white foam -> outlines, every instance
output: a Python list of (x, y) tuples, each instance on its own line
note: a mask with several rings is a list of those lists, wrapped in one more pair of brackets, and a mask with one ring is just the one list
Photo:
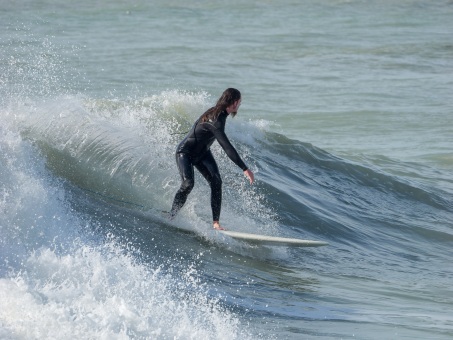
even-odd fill
[(238, 320), (232, 313), (221, 307), (217, 300), (208, 298), (205, 287), (197, 278), (196, 271), (190, 268), (176, 278), (159, 268), (151, 269), (133, 262), (129, 256), (121, 253), (115, 245), (111, 244), (100, 249), (82, 246), (72, 254), (60, 256), (50, 249), (45, 248), (31, 255), (27, 260), (19, 273), (10, 278), (0, 279), (0, 294), (2, 298), (0, 317), (2, 327), (17, 338), (74, 338), (119, 339), (142, 338), (207, 339), (222, 339), (242, 337), (248, 338), (247, 334), (241, 334), (241, 326)]

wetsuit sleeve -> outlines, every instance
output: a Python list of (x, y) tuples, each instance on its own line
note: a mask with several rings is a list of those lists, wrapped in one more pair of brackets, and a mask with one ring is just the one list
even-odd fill
[(215, 129), (213, 132), (216, 139), (226, 153), (229, 158), (239, 167), (244, 171), (248, 169), (248, 168), (242, 160), (236, 150), (231, 143), (225, 133), (225, 132), (219, 129)]

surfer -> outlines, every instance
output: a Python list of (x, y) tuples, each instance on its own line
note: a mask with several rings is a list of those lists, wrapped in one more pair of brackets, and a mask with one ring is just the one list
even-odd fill
[(223, 93), (215, 105), (202, 114), (185, 137), (176, 148), (176, 161), (182, 182), (180, 187), (175, 196), (170, 214), (170, 219), (174, 217), (186, 202), (187, 198), (194, 186), (194, 166), (200, 172), (210, 185), (211, 191), (211, 205), (214, 229), (223, 230), (219, 222), (222, 198), (222, 182), (218, 167), (210, 149), (210, 147), (216, 139), (230, 159), (239, 167), (243, 170), (244, 174), (252, 184), (254, 180), (254, 174), (246, 165), (242, 160), (236, 150), (230, 142), (224, 131), (227, 117), (230, 115), (235, 116), (241, 104), (241, 94), (239, 90), (232, 88), (228, 88)]

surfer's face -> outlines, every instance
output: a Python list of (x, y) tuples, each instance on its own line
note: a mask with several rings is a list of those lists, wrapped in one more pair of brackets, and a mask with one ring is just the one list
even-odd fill
[(227, 108), (227, 112), (233, 116), (234, 117), (236, 115), (239, 108), (241, 104), (241, 99), (240, 99), (236, 101), (231, 105), (231, 106)]

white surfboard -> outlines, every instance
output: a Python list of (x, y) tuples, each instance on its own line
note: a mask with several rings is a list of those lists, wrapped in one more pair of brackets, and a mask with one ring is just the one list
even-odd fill
[(293, 238), (279, 237), (246, 233), (232, 231), (222, 230), (218, 230), (223, 234), (238, 240), (245, 241), (251, 243), (266, 245), (282, 246), (303, 247), (315, 247), (328, 245), (328, 243), (322, 241), (308, 240)]

